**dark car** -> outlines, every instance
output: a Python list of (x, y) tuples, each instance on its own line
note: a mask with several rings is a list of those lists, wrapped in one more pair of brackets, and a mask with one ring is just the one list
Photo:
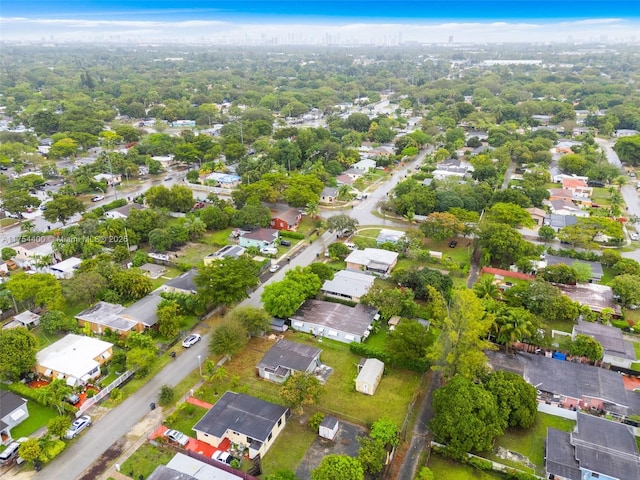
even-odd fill
[(455, 248), (456, 247), (458, 242), (454, 240), (452, 240), (449, 244), (450, 249), (451, 248)]
[(590, 180), (586, 183), (591, 187), (605, 187), (605, 183), (601, 181), (595, 180)]
[(280, 240), (280, 244), (281, 246), (285, 246), (287, 247), (291, 246), (291, 241), (287, 240)]

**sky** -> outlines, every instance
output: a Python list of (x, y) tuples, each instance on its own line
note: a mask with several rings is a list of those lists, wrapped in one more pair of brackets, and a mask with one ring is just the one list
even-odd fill
[(302, 0), (108, 0), (69, 0), (62, 2), (51, 0), (32, 0), (28, 1), (1, 1), (0, 6), (0, 41), (123, 41), (157, 43), (168, 42), (192, 42), (222, 44), (350, 44), (395, 45), (409, 42), (432, 43), (455, 43), (603, 41), (612, 42), (640, 42), (640, 0), (538, 0), (487, 0), (483, 1), (421, 0), (316, 1)]

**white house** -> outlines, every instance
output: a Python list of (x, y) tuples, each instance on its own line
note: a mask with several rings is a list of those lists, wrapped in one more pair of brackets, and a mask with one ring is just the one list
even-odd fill
[(47, 256), (53, 256), (53, 244), (54, 236), (42, 236), (40, 237), (35, 237), (35, 239), (29, 242), (23, 243), (15, 247), (16, 255), (14, 258), (17, 264), (22, 267), (26, 266), (30, 266), (39, 258)]
[(375, 160), (367, 159), (363, 159), (351, 165), (351, 168), (365, 172), (367, 172), (370, 170), (375, 169), (376, 165), (376, 161)]
[(58, 279), (67, 279), (71, 278), (74, 274), (76, 269), (82, 262), (81, 258), (74, 257), (70, 257), (70, 258), (49, 267), (49, 271)]
[(3, 329), (17, 328), (18, 327), (32, 328), (40, 324), (40, 315), (34, 313), (29, 310), (26, 310), (14, 316), (7, 324), (3, 325)]
[(360, 370), (356, 379), (356, 391), (369, 395), (374, 395), (375, 392), (382, 377), (384, 370), (384, 362), (374, 358), (369, 358), (365, 360), (364, 364)]
[(395, 266), (398, 259), (398, 253), (386, 250), (374, 248), (364, 248), (366, 249), (352, 251), (350, 255), (345, 258), (347, 270), (359, 270), (381, 275), (388, 275)]
[(144, 208), (143, 206), (137, 203), (130, 203), (123, 206), (108, 211), (104, 213), (104, 216), (111, 219), (123, 219), (123, 220), (128, 218), (132, 210), (143, 210)]
[(74, 387), (86, 383), (92, 379), (100, 376), (100, 367), (111, 358), (113, 344), (94, 338), (73, 334), (69, 334), (36, 354), (36, 371), (43, 376), (53, 379), (64, 379), (67, 384)]
[(343, 270), (335, 273), (333, 279), (325, 281), (321, 290), (325, 296), (348, 299), (350, 301), (359, 302), (360, 298), (367, 293), (375, 281), (375, 277), (365, 273), (353, 270)]
[(101, 174), (95, 175), (94, 178), (96, 181), (100, 182), (104, 181), (108, 186), (112, 186), (117, 185), (121, 183), (122, 179), (121, 175), (118, 174), (102, 173)]
[(25, 420), (29, 415), (27, 404), (27, 400), (7, 390), (0, 390), (0, 445), (7, 445), (13, 440), (11, 434), (11, 429)]

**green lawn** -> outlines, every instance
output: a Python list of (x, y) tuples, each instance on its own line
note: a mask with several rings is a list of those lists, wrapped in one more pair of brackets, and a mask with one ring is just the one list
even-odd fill
[[(547, 428), (550, 427), (565, 431), (572, 431), (575, 424), (574, 421), (551, 415), (538, 412), (535, 424), (527, 430), (511, 428), (501, 437), (496, 440), (496, 448), (500, 446), (525, 456), (538, 467), (537, 474), (543, 474), (544, 470), (543, 460), (544, 454), (544, 446), (546, 438)], [(491, 455), (486, 457), (504, 464), (504, 461), (495, 456)]]
[(171, 429), (175, 429), (184, 433), (189, 436), (193, 436), (193, 427), (204, 415), (208, 410), (208, 409), (188, 403), (182, 403), (174, 412), (163, 421), (164, 425)]
[(501, 480), (502, 478), (498, 473), (481, 471), (471, 466), (458, 463), (436, 454), (432, 453), (427, 466), (434, 472), (434, 479), (439, 480)]
[(316, 433), (312, 431), (306, 422), (301, 422), (300, 418), (292, 416), (288, 420), (286, 425), (262, 460), (262, 465), (265, 475), (281, 470), (289, 470), (294, 471), (303, 459), (306, 452), (313, 442), (316, 437)]
[(29, 413), (29, 417), (17, 426), (11, 429), (11, 434), (14, 439), (18, 439), (22, 437), (27, 437), (35, 432), (42, 427), (45, 427), (48, 421), (52, 418), (58, 416), (57, 412), (53, 409), (41, 405), (33, 401), (28, 401), (27, 406)]
[(603, 204), (607, 204), (610, 198), (610, 194), (608, 188), (594, 187), (593, 189), (593, 193), (591, 197), (593, 202), (601, 205)]
[(139, 478), (147, 478), (159, 464), (166, 465), (172, 459), (175, 454), (172, 450), (154, 446), (146, 442), (121, 465), (120, 472), (136, 480)]

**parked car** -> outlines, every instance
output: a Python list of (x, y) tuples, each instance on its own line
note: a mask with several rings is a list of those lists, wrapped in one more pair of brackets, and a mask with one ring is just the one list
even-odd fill
[(281, 246), (285, 246), (287, 247), (291, 246), (291, 241), (287, 240), (280, 240), (280, 244)]
[(194, 345), (201, 340), (201, 335), (197, 334), (191, 334), (185, 338), (182, 343), (182, 347), (189, 348)]
[(72, 405), (77, 405), (79, 402), (80, 404), (80, 397), (76, 394), (69, 394), (65, 399), (66, 401)]
[(179, 431), (171, 429), (166, 431), (165, 435), (170, 441), (175, 443), (183, 447), (186, 446), (189, 441), (189, 437), (183, 433)]
[(240, 461), (241, 460), (233, 456), (228, 452), (221, 451), (217, 451), (212, 455), (212, 459), (215, 461), (229, 465), (234, 461), (232, 460), (236, 460)]
[(452, 240), (449, 244), (450, 249), (451, 248), (455, 248), (456, 247), (458, 242), (454, 240)]
[(85, 429), (92, 425), (91, 417), (87, 415), (84, 415), (75, 420), (65, 434), (63, 438), (69, 439), (73, 439)]
[(636, 240), (640, 240), (640, 235), (637, 233), (631, 233), (630, 236), (631, 240), (638, 241)]
[(104, 195), (97, 195), (99, 196), (95, 196), (90, 200), (93, 202), (97, 202), (105, 199)]
[(263, 254), (273, 255), (277, 255), (278, 251), (276, 247), (264, 247), (259, 251)]
[(167, 181), (172, 180), (172, 177), (170, 176), (168, 176), (164, 178), (164, 181)]
[(6, 449), (0, 453), (0, 465), (6, 465), (10, 464), (13, 460), (17, 458), (20, 445), (18, 442), (13, 442), (8, 445)]
[(277, 272), (280, 268), (280, 266), (276, 264), (274, 265), (272, 265), (269, 269), (270, 272), (273, 273)]

